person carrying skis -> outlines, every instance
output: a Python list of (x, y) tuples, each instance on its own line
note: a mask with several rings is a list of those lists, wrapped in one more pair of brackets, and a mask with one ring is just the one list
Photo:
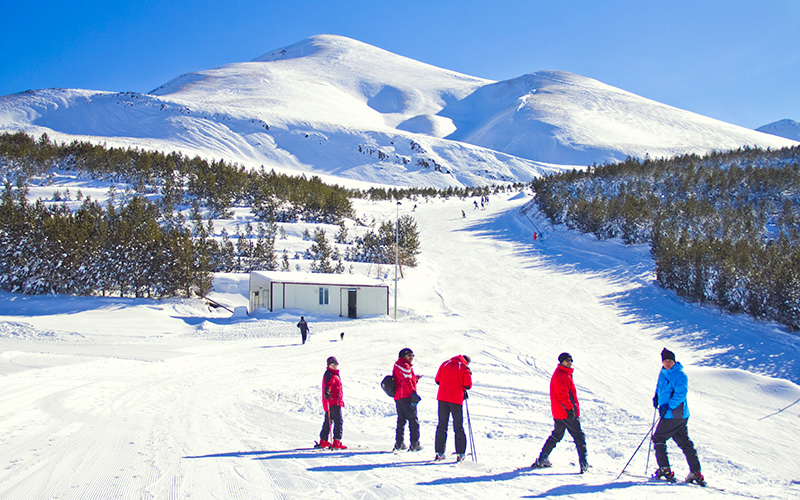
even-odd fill
[(551, 410), (555, 424), (554, 429), (546, 441), (536, 461), (530, 466), (535, 469), (548, 467), (552, 465), (548, 457), (551, 452), (564, 435), (567, 430), (573, 438), (576, 445), (579, 460), (580, 472), (584, 473), (588, 470), (587, 453), (585, 437), (580, 424), (580, 411), (578, 398), (572, 375), (573, 371), (572, 365), (573, 359), (569, 353), (564, 352), (559, 355), (558, 359), (559, 363), (551, 379), (550, 387)]
[(680, 362), (676, 362), (674, 353), (665, 348), (661, 351), (662, 368), (659, 374), (656, 391), (653, 400), (653, 406), (659, 410), (660, 419), (652, 436), (658, 468), (653, 476), (656, 480), (662, 478), (674, 482), (674, 473), (670, 468), (666, 442), (672, 437), (684, 453), (690, 469), (690, 474), (686, 477), (685, 482), (689, 483), (693, 482), (702, 486), (706, 484), (701, 471), (701, 466), (694, 446), (688, 435), (688, 419), (690, 415), (687, 402), (688, 384), (688, 379)]
[(305, 343), (307, 339), (307, 336), (309, 329), (308, 325), (304, 318), (304, 316), (301, 316), (300, 320), (296, 326), (300, 329), (300, 331), (302, 339), (302, 344), (306, 344)]
[[(342, 382), (340, 378), (337, 359), (332, 356), (327, 359), (327, 368), (323, 376), (322, 387), (322, 400), (325, 416), (320, 436), (320, 441), (314, 448), (348, 449), (341, 443), (343, 422), (341, 409), (344, 407)], [(331, 429), (331, 425), (333, 428), (333, 443), (328, 441), (329, 436)]]
[(394, 397), (397, 411), (397, 421), (394, 451), (406, 449), (404, 438), (405, 422), (409, 423), (410, 441), (409, 451), (421, 451), (422, 447), (419, 442), (420, 433), (417, 412), (417, 404), (421, 399), (417, 393), (417, 381), (422, 377), (415, 375), (412, 364), (415, 355), (410, 348), (403, 348), (399, 353), (399, 357), (394, 366), (392, 374), (395, 382), (396, 389)]
[(448, 425), (451, 414), (453, 418), (453, 428), (455, 436), (455, 444), (458, 462), (463, 461), (466, 455), (466, 436), (463, 426), (463, 402), (468, 396), (467, 390), (471, 389), (472, 385), (471, 371), (468, 366), (470, 362), (470, 357), (466, 355), (458, 355), (442, 363), (435, 377), (435, 381), (439, 386), (437, 395), (438, 407), (438, 424), (436, 429), (435, 442), (436, 461), (444, 460)]

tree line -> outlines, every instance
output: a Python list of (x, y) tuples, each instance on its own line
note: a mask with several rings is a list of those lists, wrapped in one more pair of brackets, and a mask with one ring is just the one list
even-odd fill
[(800, 329), (800, 172), (800, 147), (775, 150), (748, 148), (703, 156), (687, 155), (670, 159), (637, 159), (539, 178), (533, 181), (537, 206), (551, 222), (594, 235), (600, 239), (619, 238), (626, 243), (650, 243), (658, 283), (688, 301), (712, 304), (731, 313), (744, 312), (756, 318), (779, 322), (791, 330)]
[(204, 295), (211, 287), (208, 258), (202, 241), (192, 238), (190, 231), (179, 225), (158, 223), (158, 208), (138, 195), (120, 209), (111, 204), (105, 209), (93, 200), (85, 200), (79, 209), (73, 212), (64, 205), (46, 206), (40, 199), (31, 204), (26, 200), (26, 190), (14, 190), (7, 182), (0, 203), (0, 288), (28, 294), (114, 294), (142, 297), (152, 297)]
[[(395, 225), (388, 222), (362, 236), (349, 239), (344, 219), (356, 216), (349, 199), (363, 193), (325, 184), (318, 178), (293, 177), (264, 171), (248, 172), (237, 165), (186, 157), (178, 153), (165, 154), (134, 149), (110, 148), (77, 141), (67, 144), (56, 144), (43, 134), (37, 141), (24, 133), (0, 134), (0, 170), (4, 184), (0, 220), (0, 288), (25, 293), (118, 294), (122, 296), (151, 297), (204, 295), (210, 289), (212, 272), (248, 272), (254, 270), (291, 270), (288, 253), (279, 256), (274, 245), (279, 232), (278, 222), (316, 222), (341, 226), (334, 240), (351, 248), (342, 254), (330, 244), (324, 230), (316, 229), (312, 247), (303, 257), (312, 260), (311, 272), (345, 272), (343, 261), (384, 263), (395, 262)], [(58, 191), (51, 203), (27, 201), (30, 184), (36, 180), (46, 182), (57, 170), (74, 171), (79, 177), (130, 184), (134, 188), (119, 198), (112, 189), (106, 206), (79, 193), (80, 208), (71, 211)], [(412, 217), (404, 216), (400, 222), (398, 254), (401, 266), (414, 266), (419, 252), (419, 235)], [(248, 206), (256, 218), (256, 226), (249, 222), (230, 236), (224, 228), (217, 237), (211, 219), (230, 217), (232, 206)], [(181, 212), (188, 206), (192, 210), (188, 221)]]
[(21, 185), (37, 176), (46, 176), (55, 170), (74, 171), (91, 179), (130, 184), (137, 195), (159, 194), (162, 212), (172, 212), (177, 206), (196, 204), (207, 209), (211, 218), (231, 218), (233, 206), (252, 206), (257, 219), (266, 221), (335, 223), (342, 218), (354, 216), (350, 191), (340, 186), (324, 184), (318, 177), (291, 176), (264, 169), (248, 170), (237, 164), (220, 160), (208, 161), (196, 156), (191, 158), (177, 152), (167, 154), (135, 148), (117, 148), (80, 141), (60, 144), (52, 141), (44, 133), (37, 141), (23, 132), (0, 134), (0, 165), (7, 178), (12, 177)]

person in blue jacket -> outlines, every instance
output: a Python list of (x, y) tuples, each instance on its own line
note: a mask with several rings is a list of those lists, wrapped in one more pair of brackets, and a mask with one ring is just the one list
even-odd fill
[(687, 402), (688, 384), (688, 376), (684, 373), (682, 364), (675, 361), (674, 353), (665, 348), (661, 351), (662, 365), (653, 402), (654, 407), (658, 409), (661, 418), (652, 436), (658, 467), (653, 477), (657, 479), (662, 478), (674, 482), (674, 473), (670, 468), (666, 443), (670, 438), (674, 440), (684, 453), (690, 469), (690, 473), (686, 479), (686, 483), (693, 482), (705, 487), (705, 481), (701, 471), (700, 463), (694, 446), (688, 434), (688, 419), (690, 415)]

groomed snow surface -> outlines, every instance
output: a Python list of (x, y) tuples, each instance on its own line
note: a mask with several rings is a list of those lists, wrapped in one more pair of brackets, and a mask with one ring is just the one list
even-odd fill
[[(800, 494), (800, 436), (796, 430), (800, 411), (800, 341), (777, 327), (683, 302), (655, 286), (647, 246), (629, 247), (571, 233), (520, 213), (527, 196), (494, 196), (485, 211), (472, 209), (472, 199), (420, 202), (415, 214), (424, 244), (419, 266), (399, 281), (398, 319), (385, 316), (350, 320), (295, 311), (236, 316), (223, 309), (211, 311), (200, 301), (0, 295), (0, 499), (119, 499), (524, 498), (638, 499), (649, 498), (797, 498)], [(690, 434), (698, 450), (709, 487), (648, 482), (644, 477), (648, 452), (647, 440), (619, 480), (615, 479), (653, 423), (652, 399), (664, 346), (674, 351), (689, 375)], [(460, 352), (471, 355), (475, 385), (467, 402), (477, 457), (455, 467), (452, 431), (448, 438), (448, 463), (432, 463), (436, 411), (434, 375), (440, 363)], [(529, 469), (552, 427), (548, 396), (549, 380), (561, 351), (572, 353), (592, 469), (580, 476), (574, 445), (568, 435), (550, 456), (554, 466), (541, 472)], [(419, 383), (423, 452), (392, 454), (395, 407), (378, 385), (404, 346), (414, 349)], [(321, 427), (320, 381), (329, 355), (339, 358), (345, 397), (344, 452), (311, 450)], [(247, 304), (246, 275), (222, 275), (216, 278), (214, 297), (234, 307)], [(368, 215), (395, 215), (393, 203), (364, 203), (356, 209)], [(670, 458), (679, 478), (689, 473), (681, 451), (670, 442)], [(295, 324), (302, 313), (311, 325), (311, 341), (302, 346)], [(544, 237), (532, 242), (533, 223)]]

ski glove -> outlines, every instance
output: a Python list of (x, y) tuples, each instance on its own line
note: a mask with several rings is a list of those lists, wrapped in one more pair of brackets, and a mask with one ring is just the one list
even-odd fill
[(574, 408), (573, 409), (569, 409), (565, 412), (567, 412), (567, 418), (573, 418), (573, 420), (576, 416)]
[(658, 396), (659, 395), (655, 394), (652, 401), (653, 401), (653, 406), (654, 408), (658, 408)]
[(662, 419), (665, 416), (668, 410), (668, 405), (666, 404), (664, 404), (659, 407), (659, 413)]
[(466, 390), (464, 390), (464, 400), (469, 399), (468, 391)]
[(329, 388), (325, 390), (325, 398), (327, 399), (331, 399), (331, 392)]
[(411, 399), (411, 406), (416, 406), (421, 400), (421, 398), (416, 392), (412, 394)]

